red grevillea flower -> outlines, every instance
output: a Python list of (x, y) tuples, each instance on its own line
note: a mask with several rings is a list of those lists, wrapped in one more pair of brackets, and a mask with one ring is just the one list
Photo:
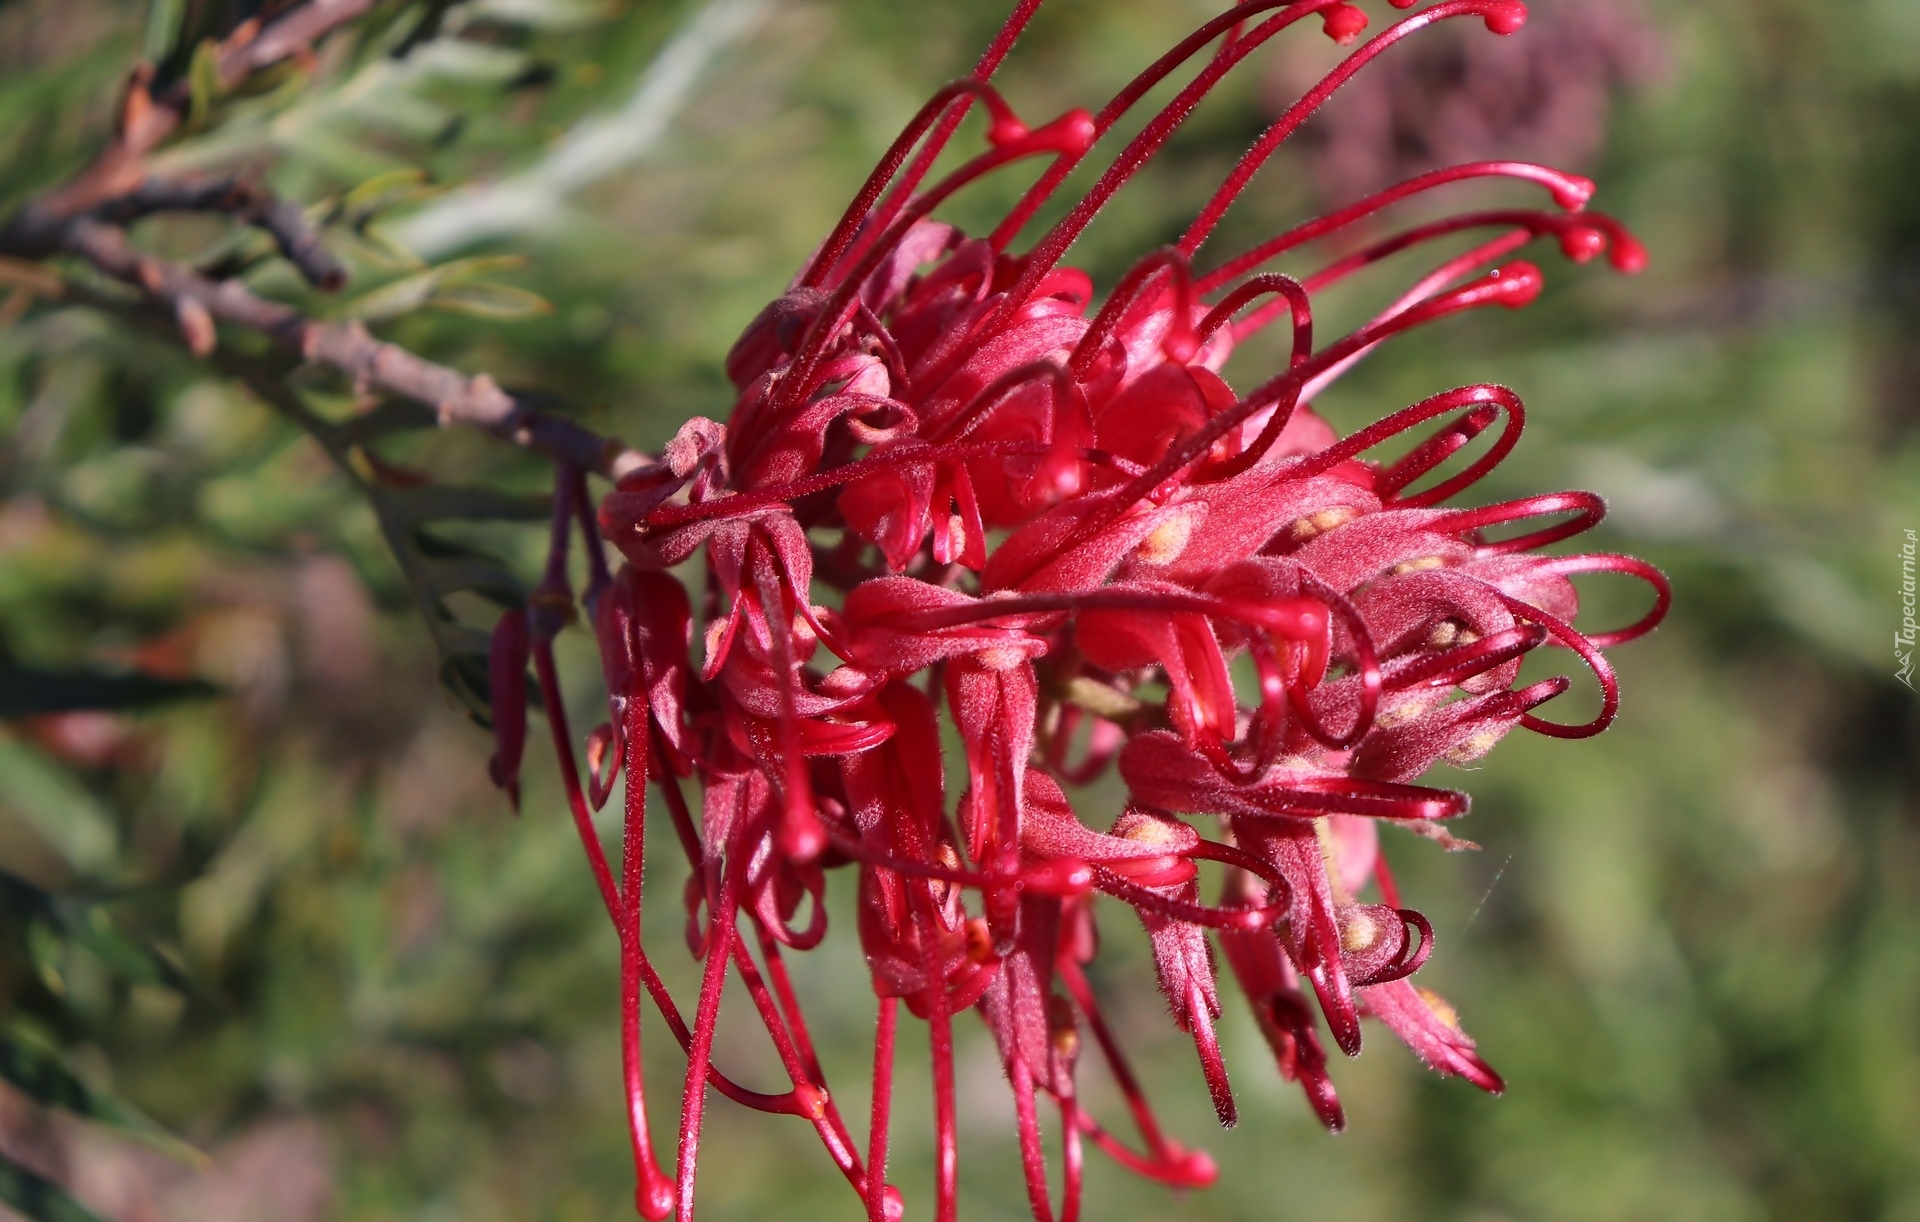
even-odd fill
[[(699, 418), (594, 507), (578, 473), (561, 473), (548, 576), (496, 636), (496, 781), (514, 784), (530, 653), (577, 826), (622, 945), (626, 1077), (641, 1214), (689, 1216), (707, 1091), (809, 1122), (875, 1221), (904, 1208), (884, 1179), (899, 1007), (930, 1025), (939, 1220), (956, 1210), (955, 1017), (975, 1009), (996, 1042), (1013, 1092), (1033, 1213), (1051, 1219), (1041, 1104), (1064, 1152), (1063, 1218), (1077, 1217), (1085, 1142), (1137, 1173), (1177, 1186), (1208, 1184), (1214, 1165), (1157, 1124), (1083, 970), (1097, 952), (1096, 919), (1127, 907), (1145, 928), (1174, 1025), (1189, 1036), (1222, 1123), (1236, 1116), (1219, 1042), (1218, 946), (1279, 1061), (1330, 1129), (1344, 1124), (1315, 1012), (1342, 1053), (1356, 1054), (1371, 1014), (1437, 1071), (1502, 1088), (1447, 1004), (1411, 981), (1434, 948), (1429, 922), (1403, 904), (1376, 843), (1383, 820), (1454, 848), (1445, 823), (1468, 809), (1466, 795), (1415, 783), (1434, 763), (1475, 760), (1516, 726), (1563, 738), (1597, 734), (1615, 716), (1617, 687), (1601, 648), (1648, 632), (1669, 602), (1661, 574), (1624, 555), (1542, 553), (1600, 520), (1602, 501), (1579, 491), (1469, 508), (1449, 505), (1515, 448), (1523, 405), (1498, 385), (1451, 389), (1340, 438), (1306, 402), (1393, 335), (1475, 308), (1527, 304), (1541, 273), (1514, 253), (1538, 237), (1632, 272), (1643, 254), (1614, 220), (1584, 211), (1591, 183), (1538, 165), (1494, 161), (1428, 173), (1198, 269), (1195, 258), (1225, 211), (1283, 140), (1355, 71), (1425, 26), (1461, 19), (1510, 35), (1526, 15), (1516, 0), (1441, 0), (1360, 43), (1366, 16), (1339, 0), (1248, 0), (1205, 23), (1102, 108), (1029, 125), (986, 83), (1039, 3), (1023, 0), (971, 77), (944, 88), (913, 118), (788, 292), (749, 326), (727, 361), (739, 397), (727, 425)], [(1354, 50), (1261, 136), (1176, 244), (1144, 257), (1103, 295), (1061, 259), (1097, 211), (1158, 150), (1212, 86), (1265, 43), (1294, 25), (1320, 29)], [(857, 891), (857, 927), (877, 999), (871, 1115), (862, 1149), (825, 1081), (786, 963), (827, 936), (823, 892), (833, 871)], [(697, 999), (671, 997), (641, 944), (641, 885), (650, 783), (693, 870), (682, 899), (688, 945), (705, 966)], [(587, 607), (603, 659), (611, 716), (589, 739), (582, 787), (550, 642), (573, 615), (566, 551), (576, 526), (588, 545)], [(1471, 235), (1360, 329), (1328, 341), (1314, 332), (1314, 294), (1363, 268)], [(639, 1051), (642, 991), (688, 1054), (674, 1174), (660, 1169), (643, 1106)], [(777, 1095), (745, 1088), (712, 1061), (716, 1014), (729, 973), (743, 984), (791, 1080)], [(1017, 241), (1058, 188), (1145, 95), (1179, 71), (1192, 75), (1059, 221), (1027, 246)], [(1034, 160), (1040, 176), (993, 233), (973, 238), (931, 217), (938, 204), (977, 179)], [(1503, 179), (1548, 201), (1391, 229), (1393, 207), (1468, 179)], [(1569, 650), (1599, 678), (1601, 711), (1578, 725), (1541, 716), (1567, 678), (1516, 685), (1523, 656), (1546, 645)], [(1655, 604), (1638, 623), (1606, 633), (1577, 630), (1574, 575), (1602, 571), (1647, 581)], [(1134, 1140), (1080, 1106), (1076, 1082), (1088, 1036), (1129, 1103)], [(1291, 332), (1291, 359), (1248, 389), (1221, 375), (1237, 343), (1275, 324)], [(590, 818), (624, 772), (627, 823), (617, 879)], [(985, 147), (942, 178), (931, 169), (974, 105), (987, 115)], [(1112, 765), (1128, 787), (1124, 810), (1090, 810), (1068, 794)], [(1270, 265), (1329, 236), (1346, 252), (1292, 276)], [(964, 751), (965, 791), (946, 793), (941, 719)], [(679, 575), (696, 555), (704, 567), (692, 594)], [(603, 538), (625, 558), (609, 572)]]

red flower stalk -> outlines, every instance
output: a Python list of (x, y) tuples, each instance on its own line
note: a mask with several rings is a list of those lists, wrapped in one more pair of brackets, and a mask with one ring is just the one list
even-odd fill
[[(496, 645), (497, 780), (512, 782), (530, 650), (573, 813), (622, 947), (625, 1058), (641, 1214), (689, 1218), (707, 1087), (749, 1107), (806, 1119), (875, 1221), (904, 1209), (884, 1179), (899, 1004), (931, 1027), (939, 1220), (955, 1215), (954, 1018), (978, 1010), (1012, 1084), (1033, 1214), (1051, 1219), (1040, 1096), (1057, 1111), (1065, 1168), (1061, 1218), (1078, 1216), (1084, 1142), (1169, 1185), (1206, 1185), (1215, 1168), (1160, 1129), (1083, 969), (1097, 952), (1096, 917), (1116, 899), (1145, 926), (1174, 1024), (1191, 1039), (1222, 1123), (1236, 1115), (1218, 1039), (1217, 943), (1279, 1061), (1330, 1129), (1344, 1124), (1313, 1011), (1350, 1056), (1372, 1014), (1436, 1071), (1502, 1089), (1445, 1002), (1409, 982), (1435, 948), (1430, 924), (1402, 903), (1376, 843), (1381, 820), (1457, 848), (1443, 824), (1468, 810), (1466, 794), (1416, 784), (1432, 764), (1475, 760), (1516, 726), (1564, 738), (1599, 733), (1615, 716), (1617, 687), (1601, 649), (1652, 629), (1670, 597), (1659, 572), (1624, 555), (1541, 553), (1600, 521), (1602, 501), (1576, 491), (1472, 508), (1445, 507), (1513, 451), (1525, 419), (1519, 398), (1495, 385), (1448, 390), (1341, 439), (1306, 403), (1387, 338), (1467, 310), (1529, 303), (1542, 277), (1512, 254), (1537, 237), (1632, 272), (1643, 254), (1616, 221), (1583, 211), (1593, 184), (1537, 165), (1486, 162), (1425, 174), (1198, 270), (1193, 261), (1222, 215), (1280, 143), (1351, 74), (1421, 27), (1462, 17), (1509, 35), (1525, 17), (1516, 0), (1441, 0), (1365, 41), (1263, 134), (1175, 245), (1143, 257), (1097, 305), (1089, 277), (1059, 261), (1090, 220), (1225, 74), (1277, 33), (1302, 23), (1355, 43), (1367, 19), (1338, 0), (1249, 0), (1203, 25), (1101, 109), (1028, 126), (986, 82), (1038, 4), (1026, 0), (971, 77), (942, 90), (911, 122), (791, 288), (748, 328), (727, 362), (740, 396), (727, 426), (699, 418), (591, 511), (582, 479), (562, 473), (552, 563), (523, 621), (509, 617)], [(863, 1152), (825, 1082), (783, 958), (823, 940), (827, 872), (850, 874), (877, 1006), (871, 1123)], [(690, 1016), (662, 985), (639, 935), (648, 782), (657, 786), (692, 873), (684, 895), (687, 942), (705, 970)], [(581, 788), (549, 643), (573, 611), (565, 551), (577, 526), (594, 569), (585, 598), (604, 661), (610, 719), (588, 739), (588, 786)], [(1314, 294), (1362, 268), (1472, 231), (1477, 245), (1447, 256), (1362, 327), (1329, 343), (1314, 333)], [(641, 1100), (639, 996), (644, 989), (687, 1054), (675, 1172), (660, 1169)], [(779, 1095), (749, 1091), (712, 1064), (715, 1017), (729, 973), (744, 985), (792, 1083)], [(1142, 97), (1190, 61), (1198, 71), (1058, 222), (1018, 252), (1016, 240), (1064, 181)], [(1552, 207), (1474, 212), (1393, 231), (1375, 228), (1393, 206), (1475, 177), (1547, 191)], [(1036, 183), (987, 238), (968, 237), (929, 214), (967, 183), (1033, 158), (1046, 163)], [(1547, 645), (1571, 649), (1600, 681), (1601, 711), (1581, 724), (1540, 717), (1568, 678), (1515, 686), (1524, 656)], [(1577, 630), (1573, 576), (1602, 571), (1645, 580), (1655, 604), (1637, 624), (1605, 633)], [(1128, 1100), (1137, 1147), (1080, 1107), (1075, 1083), (1087, 1034)], [(1287, 367), (1241, 392), (1220, 371), (1248, 335), (1283, 321), (1293, 337)], [(624, 771), (627, 827), (618, 873), (603, 857), (590, 817)], [(941, 178), (931, 171), (975, 102), (987, 112), (986, 148)], [(1105, 820), (1067, 795), (1116, 762), (1130, 802)], [(1271, 261), (1330, 236), (1349, 251), (1299, 275), (1266, 270)], [(943, 715), (963, 745), (966, 790), (949, 802), (940, 747)], [(697, 554), (706, 571), (696, 600), (675, 572)], [(1205, 896), (1200, 862), (1219, 866), (1218, 895)], [(1441, 472), (1498, 424), (1476, 458)], [(626, 563), (606, 572), (602, 534)], [(697, 816), (681, 786), (699, 780)]]

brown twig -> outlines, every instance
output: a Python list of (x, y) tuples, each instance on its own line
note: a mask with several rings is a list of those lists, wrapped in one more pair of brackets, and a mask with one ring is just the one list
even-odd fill
[[(193, 103), (191, 81), (179, 79), (156, 96), (150, 90), (154, 67), (143, 61), (130, 75), (116, 138), (94, 163), (67, 183), (29, 205), (62, 220), (139, 189), (147, 177), (146, 157), (186, 121)], [(214, 47), (214, 80), (221, 92), (232, 91), (256, 74), (289, 59), (305, 58), (325, 35), (367, 13), (373, 0), (310, 0), (266, 24), (250, 18)]]
[[(319, 322), (292, 306), (264, 298), (234, 279), (218, 279), (138, 250), (128, 239), (124, 226), (154, 212), (187, 210), (223, 212), (272, 236), (283, 255), (314, 285), (331, 291), (344, 283), (345, 270), (324, 246), (296, 205), (240, 179), (175, 180), (150, 178), (147, 156), (183, 124), (193, 104), (190, 82), (178, 81), (156, 96), (150, 90), (152, 67), (142, 63), (130, 80), (115, 141), (87, 168), (66, 184), (28, 202), (0, 228), (0, 257), (40, 262), (62, 254), (78, 257), (170, 312), (188, 349), (202, 358), (215, 350), (220, 323), (252, 329), (303, 360), (341, 370), (362, 390), (413, 400), (433, 409), (441, 425), (477, 427), (570, 468), (615, 478), (652, 460), (566, 419), (544, 413), (503, 390), (487, 374), (468, 376), (376, 338), (361, 324)], [(264, 25), (256, 19), (244, 23), (214, 48), (215, 80), (224, 92), (284, 60), (309, 56), (318, 39), (367, 12), (373, 0), (309, 0)]]
[[(51, 234), (37, 234), (29, 258), (56, 252), (72, 254), (171, 310), (188, 349), (203, 357), (217, 344), (217, 323), (251, 329), (306, 361), (342, 371), (362, 390), (414, 400), (433, 408), (442, 427), (475, 427), (569, 467), (616, 478), (651, 461), (647, 457), (564, 418), (541, 413), (501, 389), (488, 374), (468, 376), (376, 338), (359, 322), (333, 323), (313, 319), (294, 307), (262, 297), (237, 280), (213, 281), (180, 264), (137, 250), (121, 228), (88, 214), (56, 226)], [(0, 252), (14, 252), (0, 239)]]
[(280, 198), (255, 183), (231, 177), (199, 180), (150, 179), (126, 195), (105, 202), (89, 211), (93, 218), (122, 226), (147, 215), (169, 211), (215, 212), (229, 215), (272, 236), (281, 253), (315, 286), (333, 292), (345, 283), (346, 271), (307, 223), (301, 207)]

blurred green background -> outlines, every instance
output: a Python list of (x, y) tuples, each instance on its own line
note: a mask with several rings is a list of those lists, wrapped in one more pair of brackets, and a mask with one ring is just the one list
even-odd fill
[[(1920, 13), (1913, 0), (1702, 0), (1684, 5), (1539, 0), (1535, 23), (1490, 57), (1482, 30), (1446, 32), (1340, 102), (1260, 180), (1219, 241), (1225, 251), (1440, 155), (1567, 157), (1651, 247), (1651, 269), (1631, 281), (1541, 255), (1550, 290), (1528, 313), (1448, 321), (1365, 365), (1318, 406), (1343, 430), (1464, 381), (1508, 382), (1531, 407), (1523, 445), (1476, 497), (1591, 487), (1613, 506), (1594, 546), (1647, 556), (1674, 578), (1675, 613), (1654, 637), (1614, 651), (1626, 697), (1616, 728), (1584, 744), (1515, 736), (1467, 775), (1477, 855), (1391, 838), (1386, 851), (1440, 938), (1427, 970), (1511, 1086), (1499, 1100), (1430, 1076), (1376, 1027), (1361, 1058), (1334, 1066), (1351, 1128), (1330, 1138), (1278, 1074), (1237, 996), (1223, 1030), (1244, 1120), (1219, 1133), (1186, 1042), (1167, 1024), (1138, 932), (1110, 915), (1098, 978), (1176, 1133), (1220, 1160), (1218, 1188), (1174, 1195), (1089, 1156), (1092, 1219), (1920, 1219), (1920, 715), (1894, 674), (1902, 539), (1920, 525)], [(50, 1171), (104, 1217), (127, 1219), (598, 1219), (622, 1216), (631, 1188), (618, 1078), (616, 950), (541, 751), (518, 819), (484, 779), (489, 742), (437, 682), (435, 650), (367, 502), (296, 427), (167, 341), (49, 295), (41, 272), (0, 265), (0, 856), (0, 868), (59, 899), (59, 920), (10, 891), (0, 939), (0, 1016), (18, 1038), (60, 1047), (80, 1081), (129, 1101), (215, 1158), (205, 1172), (0, 1090), (0, 1154)], [(1003, 13), (986, 0), (713, 0), (709, 3), (475, 0), (432, 6), (439, 36), (405, 41), (420, 9), (383, 4), (365, 40), (341, 39), (263, 96), (228, 101), (168, 154), (174, 166), (252, 165), (319, 214), (356, 274), (341, 303), (421, 352), (577, 403), (590, 425), (656, 447), (690, 414), (725, 414), (724, 351), (823, 234), (891, 135), (936, 84), (966, 71)], [(71, 173), (103, 142), (124, 68), (145, 48), (183, 72), (195, 37), (233, 12), (116, 0), (0, 0), (0, 211)], [(1310, 31), (1254, 60), (1098, 222), (1076, 256), (1103, 284), (1181, 224), (1330, 44)], [(1002, 74), (1005, 93), (1030, 117), (1099, 101), (1212, 9), (1196, 0), (1052, 0)], [(713, 1218), (859, 1216), (807, 1128), (714, 1103), (703, 1143), (701, 1203)], [(1010, 1104), (985, 1032), (963, 1024), (963, 1216), (1026, 1217)], [(861, 1114), (872, 1003), (839, 895), (840, 936), (796, 965), (843, 1104)], [(904, 1028), (893, 1178), (929, 1217), (930, 1116), (921, 1027)], [(395, 453), (467, 483), (538, 492), (538, 466), (472, 437), (419, 437)], [(679, 866), (660, 858), (648, 937), (684, 997), (695, 980), (680, 943)], [(187, 220), (142, 232), (176, 255), (249, 254), (222, 226)], [(682, 1061), (648, 1024), (658, 1135), (668, 1143)], [(746, 1026), (723, 1026), (718, 1059), (752, 1082), (777, 1080), (772, 1059)], [(531, 579), (538, 529), (468, 528)], [(1398, 284), (1389, 274), (1329, 300), (1328, 326), (1357, 321)], [(577, 727), (593, 715), (592, 657), (571, 640)], [(1011, 188), (992, 186), (955, 204), (955, 220), (992, 218)], [(1253, 344), (1228, 374), (1250, 386), (1278, 354)], [(127, 960), (103, 921), (161, 955)], [(261, 267), (263, 290), (300, 293), (284, 270)], [(1114, 1096), (1089, 1064), (1089, 1097), (1110, 1112)], [(1592, 583), (1601, 614), (1632, 599)]]

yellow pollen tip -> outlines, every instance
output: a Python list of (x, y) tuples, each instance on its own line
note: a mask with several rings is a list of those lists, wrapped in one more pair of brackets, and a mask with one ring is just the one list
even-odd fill
[(1154, 818), (1144, 818), (1117, 833), (1123, 839), (1157, 848), (1176, 849), (1181, 845), (1182, 839), (1177, 828), (1173, 825)]
[(1480, 639), (1479, 635), (1456, 620), (1446, 618), (1433, 626), (1427, 639), (1427, 645), (1431, 648), (1441, 649), (1470, 644)]
[(1137, 547), (1135, 555), (1143, 563), (1155, 565), (1169, 564), (1185, 550), (1193, 532), (1194, 520), (1191, 514), (1181, 513), (1156, 526)]
[(1486, 755), (1500, 740), (1503, 735), (1503, 730), (1495, 729), (1487, 729), (1476, 733), (1447, 752), (1445, 757), (1449, 763), (1460, 764), (1469, 763)]
[(1321, 510), (1294, 521), (1289, 528), (1289, 534), (1295, 542), (1303, 543), (1346, 523), (1360, 516), (1360, 510), (1350, 506), (1336, 506)]
[(993, 671), (1005, 671), (1013, 669), (1025, 661), (1026, 655), (1021, 649), (1000, 646), (980, 650), (976, 656), (980, 664)]
[(1341, 944), (1344, 951), (1351, 953), (1362, 952), (1372, 947), (1379, 941), (1380, 931), (1377, 923), (1366, 912), (1354, 912), (1345, 923), (1341, 931)]
[(1416, 986), (1416, 992), (1434, 1015), (1448, 1028), (1457, 1031), (1461, 1030), (1457, 1012), (1453, 1006), (1437, 993), (1426, 987)]

